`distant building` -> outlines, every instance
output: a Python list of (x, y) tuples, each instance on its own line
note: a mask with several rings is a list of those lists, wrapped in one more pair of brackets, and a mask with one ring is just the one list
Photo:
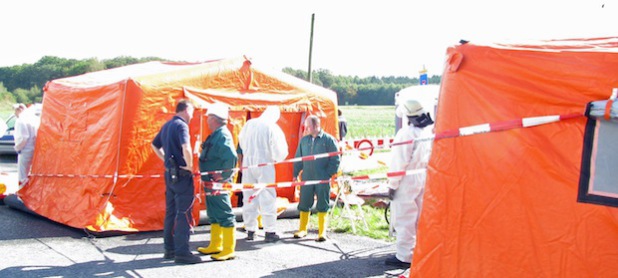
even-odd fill
[(424, 65), (423, 68), (420, 72), (419, 70), (419, 85), (427, 85), (428, 83), (427, 71)]

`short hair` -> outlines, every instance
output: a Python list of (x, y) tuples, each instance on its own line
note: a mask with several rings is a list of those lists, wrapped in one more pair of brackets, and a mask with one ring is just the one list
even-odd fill
[(189, 100), (185, 99), (179, 101), (176, 107), (176, 113), (179, 113), (185, 111), (189, 106), (193, 106), (193, 105)]
[(312, 126), (316, 127), (320, 127), (321, 122), (320, 121), (319, 117), (318, 117), (314, 115), (311, 115), (307, 117), (307, 119)]
[(16, 103), (18, 104), (14, 104), (13, 107), (16, 110), (23, 110), (27, 108), (25, 104), (21, 103)]
[(339, 108), (338, 110), (338, 116), (341, 116), (342, 114), (342, 112)]

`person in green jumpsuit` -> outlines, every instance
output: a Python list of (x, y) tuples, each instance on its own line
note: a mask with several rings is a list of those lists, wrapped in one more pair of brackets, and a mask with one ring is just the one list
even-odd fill
[[(300, 213), (300, 226), (298, 231), (294, 235), (295, 238), (304, 238), (307, 234), (307, 226), (311, 208), (314, 202), (314, 196), (317, 196), (317, 200), (316, 209), (318, 213), (318, 236), (316, 241), (321, 242), (326, 240), (325, 232), (326, 222), (326, 216), (329, 209), (330, 191), (330, 184), (325, 183), (321, 184), (300, 186), (300, 201), (298, 205), (298, 209)], [(296, 152), (295, 157), (300, 157), (325, 153), (338, 152), (337, 142), (335, 138), (321, 129), (320, 120), (317, 116), (312, 115), (306, 118), (305, 125), (307, 135), (301, 138)], [(324, 158), (294, 163), (294, 177), (301, 175), (299, 179), (304, 181), (315, 180), (328, 180), (338, 172), (340, 161), (339, 155)]]
[(209, 107), (207, 113), (208, 118), (207, 121), (209, 128), (212, 132), (202, 144), (202, 150), (199, 159), (199, 166), (200, 172), (206, 172), (218, 170), (228, 170), (214, 174), (202, 175), (201, 178), (205, 185), (207, 214), (211, 224), (211, 241), (207, 247), (199, 247), (198, 251), (203, 254), (210, 255), (213, 260), (223, 261), (235, 258), (235, 247), (236, 243), (235, 234), (235, 217), (232, 210), (229, 192), (221, 190), (213, 190), (212, 186), (212, 182), (222, 183), (231, 182), (233, 172), (228, 169), (236, 168), (237, 160), (236, 148), (234, 146), (232, 136), (226, 125), (229, 113), (227, 106), (220, 104), (216, 104)]

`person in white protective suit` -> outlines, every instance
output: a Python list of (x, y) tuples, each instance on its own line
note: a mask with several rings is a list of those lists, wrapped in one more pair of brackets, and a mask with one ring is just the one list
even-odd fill
[[(395, 229), (396, 243), (396, 254), (386, 259), (384, 264), (406, 268), (410, 267), (416, 240), (417, 223), (420, 215), (426, 175), (426, 171), (421, 173), (390, 179), (389, 184), (389, 197), (392, 201), (390, 206), (391, 210), (391, 228)], [(426, 168), (431, 154), (432, 141), (424, 138), (431, 138), (433, 121), (429, 115), (418, 101), (411, 99), (405, 101), (400, 112), (408, 118), (408, 126), (400, 129), (397, 133), (393, 143), (402, 142), (423, 138), (425, 140), (394, 146), (391, 151), (392, 157), (390, 168), (390, 172), (405, 171)]]
[[(260, 117), (248, 120), (241, 130), (239, 136), (239, 155), (242, 155), (242, 166), (246, 167), (266, 163), (278, 162), (284, 160), (288, 154), (288, 147), (284, 133), (277, 123), (280, 117), (280, 109), (275, 106), (268, 106)], [(242, 213), (248, 240), (253, 240), (258, 226), (257, 218), (261, 213), (265, 234), (265, 241), (270, 242), (278, 241), (280, 237), (276, 233), (277, 206), (276, 201), (276, 188), (268, 187), (269, 188), (243, 190), (243, 206)], [(252, 167), (242, 170), (242, 183), (274, 183), (276, 176), (274, 164), (260, 167)]]
[(17, 118), (14, 128), (15, 149), (18, 155), (18, 180), (20, 188), (27, 183), (33, 157), (35, 144), (40, 121), (34, 114), (34, 109), (27, 109), (25, 105), (21, 103), (13, 105), (15, 115)]

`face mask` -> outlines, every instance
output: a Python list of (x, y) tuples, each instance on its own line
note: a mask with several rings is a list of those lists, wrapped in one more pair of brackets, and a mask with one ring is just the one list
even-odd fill
[(409, 123), (415, 126), (416, 127), (423, 128), (434, 123), (429, 113), (425, 113), (418, 116), (408, 116)]

